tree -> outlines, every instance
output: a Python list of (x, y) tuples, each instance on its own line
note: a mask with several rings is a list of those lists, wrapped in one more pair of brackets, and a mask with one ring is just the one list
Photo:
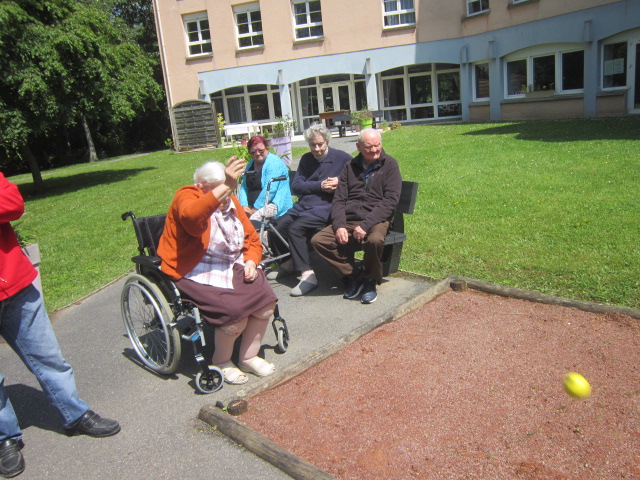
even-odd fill
[[(112, 15), (110, 10), (99, 9), (96, 2), (80, 2), (73, 0), (16, 0), (0, 2), (0, 68), (4, 75), (0, 77), (0, 125), (5, 133), (5, 138), (0, 138), (0, 144), (7, 152), (24, 156), (32, 142), (57, 132), (82, 125), (86, 133), (88, 147), (92, 144), (91, 125), (113, 126), (133, 119), (141, 112), (156, 108), (163, 95), (161, 86), (154, 78), (155, 60), (133, 40), (130, 27)], [(94, 149), (91, 155), (92, 160), (98, 159)], [(32, 167), (35, 183), (36, 173)]]

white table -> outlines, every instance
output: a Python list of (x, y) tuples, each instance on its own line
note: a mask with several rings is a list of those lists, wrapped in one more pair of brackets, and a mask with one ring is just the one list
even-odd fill
[(250, 137), (259, 133), (260, 129), (258, 123), (252, 122), (248, 123), (244, 123), (230, 124), (224, 126), (225, 136), (229, 138), (239, 135), (245, 135)]

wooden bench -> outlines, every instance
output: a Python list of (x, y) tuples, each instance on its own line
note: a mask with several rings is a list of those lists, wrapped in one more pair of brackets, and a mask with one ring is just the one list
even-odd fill
[[(403, 181), (399, 202), (397, 206), (387, 234), (385, 237), (385, 245), (382, 258), (383, 270), (383, 275), (387, 276), (398, 271), (403, 245), (407, 238), (405, 231), (404, 215), (409, 214), (413, 214), (417, 198), (418, 182)], [(289, 171), (292, 193), (293, 191), (292, 183), (297, 171)], [(359, 251), (358, 244), (354, 244), (354, 252)]]

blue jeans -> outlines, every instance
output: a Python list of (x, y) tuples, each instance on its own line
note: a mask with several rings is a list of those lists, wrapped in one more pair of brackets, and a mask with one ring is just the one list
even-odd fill
[[(13, 296), (0, 302), (0, 334), (19, 356), (23, 362), (36, 377), (51, 403), (60, 413), (65, 428), (71, 427), (90, 407), (80, 399), (77, 392), (72, 368), (63, 358), (40, 293), (34, 286), (30, 285)], [(0, 441), (12, 438), (20, 438), (22, 434), (13, 408), (4, 388), (4, 377), (0, 374)]]

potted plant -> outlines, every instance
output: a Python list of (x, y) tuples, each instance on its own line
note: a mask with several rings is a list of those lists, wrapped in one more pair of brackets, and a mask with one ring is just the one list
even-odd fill
[(352, 111), (349, 113), (352, 118), (352, 122), (356, 125), (356, 130), (359, 131), (366, 128), (371, 128), (373, 124), (373, 112), (369, 109), (368, 105), (365, 104), (361, 110), (356, 111)]
[(220, 140), (220, 146), (223, 147), (225, 146), (225, 139), (226, 141), (224, 126), (226, 125), (226, 121), (225, 121), (223, 116), (222, 113), (218, 113), (217, 116), (217, 125), (219, 130)]
[(293, 135), (295, 127), (295, 122), (288, 114), (284, 116), (276, 118), (277, 122), (272, 128), (271, 139), (271, 144), (274, 150), (274, 153), (284, 160), (287, 165), (291, 165), (291, 153), (292, 149), (291, 144), (291, 138)]

